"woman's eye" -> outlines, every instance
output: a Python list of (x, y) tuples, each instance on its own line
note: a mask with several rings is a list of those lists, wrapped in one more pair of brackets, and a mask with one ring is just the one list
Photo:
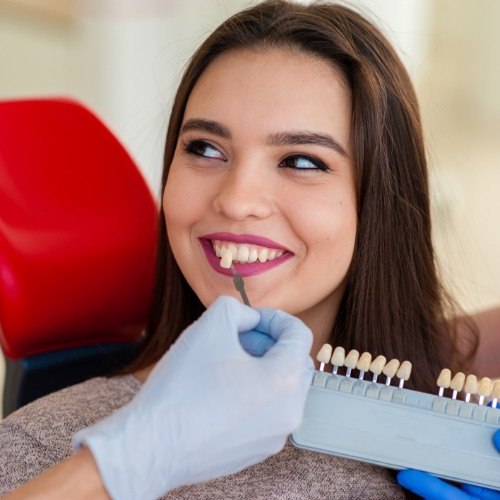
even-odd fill
[(186, 143), (183, 144), (185, 151), (191, 154), (207, 158), (216, 159), (220, 159), (225, 161), (226, 159), (215, 147), (208, 143), (204, 141), (199, 140), (195, 140), (186, 144)]
[(280, 167), (285, 168), (291, 168), (296, 170), (309, 171), (330, 171), (329, 167), (322, 161), (314, 157), (307, 155), (290, 155), (280, 162)]

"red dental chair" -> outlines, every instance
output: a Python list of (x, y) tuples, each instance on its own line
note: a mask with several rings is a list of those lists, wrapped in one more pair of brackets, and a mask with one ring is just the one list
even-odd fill
[(4, 417), (21, 406), (51, 392), (115, 370), (132, 360), (139, 350), (152, 294), (158, 222), (158, 207), (132, 159), (108, 129), (89, 111), (77, 103), (66, 99), (0, 101), (0, 343), (6, 362), (3, 408)]

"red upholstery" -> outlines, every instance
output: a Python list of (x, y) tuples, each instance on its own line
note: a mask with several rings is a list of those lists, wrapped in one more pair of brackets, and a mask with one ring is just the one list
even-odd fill
[(136, 340), (144, 325), (151, 298), (156, 246), (158, 210), (152, 195), (129, 155), (104, 125), (89, 111), (73, 101), (61, 99), (0, 102), (0, 344), (6, 356), (15, 359), (50, 351), (87, 345)]

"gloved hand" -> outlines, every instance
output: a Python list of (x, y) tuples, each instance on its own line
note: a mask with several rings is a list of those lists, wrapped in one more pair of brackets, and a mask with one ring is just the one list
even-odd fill
[(254, 330), (247, 332), (242, 332), (239, 336), (240, 342), (245, 351), (254, 356), (260, 357), (264, 355), (267, 350), (277, 342), (273, 338), (273, 337), (263, 332)]
[[(288, 436), (300, 423), (314, 365), (309, 353), (312, 342), (312, 333), (300, 320), (281, 311), (269, 309), (254, 310), (229, 297), (219, 297), (197, 321), (187, 328), (154, 368), (142, 388), (130, 403), (92, 427), (80, 431), (72, 438), (73, 451), (88, 445), (96, 461), (105, 487), (112, 497), (120, 499), (153, 499), (178, 486), (204, 481), (236, 472), (281, 450)], [(237, 334), (253, 330), (269, 335), (276, 343), (261, 357), (252, 357), (242, 347)]]
[[(451, 485), (427, 473), (420, 471), (408, 469), (401, 471), (397, 474), (397, 480), (400, 485), (421, 496), (426, 499), (435, 500), (447, 499), (448, 500), (467, 500), (477, 498), (484, 500), (500, 500), (500, 492), (471, 485), (464, 484), (459, 488)], [(494, 444), (500, 453), (500, 429), (494, 435)]]

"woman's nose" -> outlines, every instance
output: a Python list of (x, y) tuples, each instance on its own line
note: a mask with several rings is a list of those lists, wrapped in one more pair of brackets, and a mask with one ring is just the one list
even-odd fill
[(226, 176), (221, 184), (218, 192), (213, 201), (213, 207), (216, 213), (221, 214), (233, 220), (243, 220), (249, 217), (253, 217), (261, 219), (265, 218), (271, 215), (274, 211), (273, 202), (269, 194), (273, 188), (269, 185), (270, 180), (258, 175), (257, 169), (247, 169), (242, 165), (228, 171)]

